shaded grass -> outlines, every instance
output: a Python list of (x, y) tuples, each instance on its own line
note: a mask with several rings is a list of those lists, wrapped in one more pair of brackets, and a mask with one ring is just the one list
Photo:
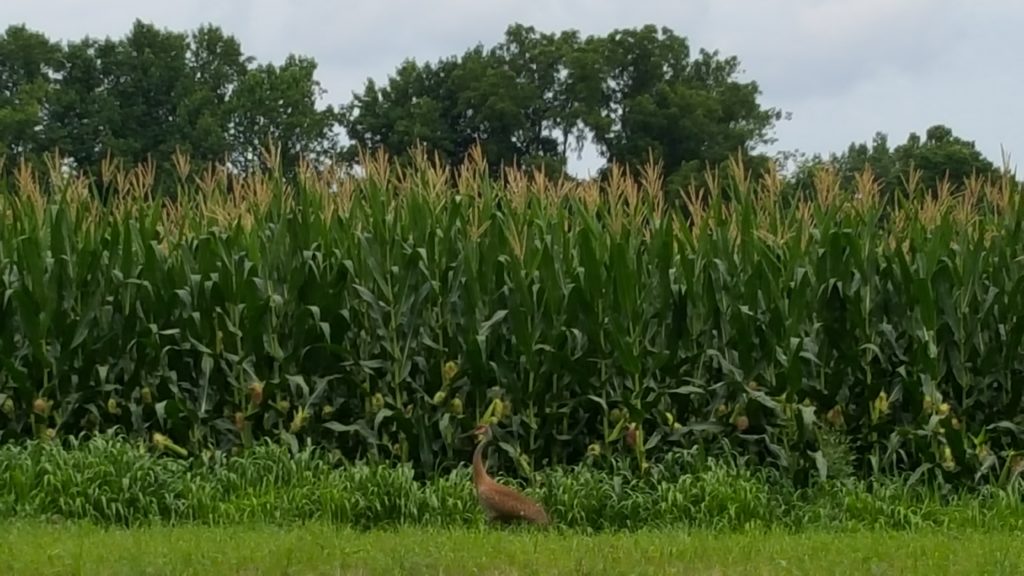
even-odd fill
[[(401, 527), (474, 529), (485, 524), (467, 467), (427, 480), (416, 479), (409, 468), (332, 463), (316, 450), (293, 453), (283, 447), (262, 444), (237, 457), (181, 459), (161, 457), (130, 441), (100, 438), (66, 447), (45, 443), (0, 447), (0, 520), (51, 518), (132, 527), (153, 524), (229, 525), (251, 523), (284, 525), (314, 522), (365, 530)], [(941, 486), (907, 483), (905, 478), (879, 478), (872, 482), (832, 480), (799, 490), (763, 468), (751, 470), (727, 462), (711, 461), (688, 469), (657, 465), (645, 474), (580, 467), (545, 469), (531, 480), (502, 478), (503, 483), (516, 484), (541, 501), (559, 526), (579, 531), (607, 531), (667, 528), (719, 532), (755, 529), (795, 531), (848, 529), (901, 530), (941, 529), (946, 530), (1024, 530), (1024, 508), (1017, 483), (1004, 490), (992, 486), (972, 491), (943, 491)]]
[(543, 533), (524, 529), (494, 530), (414, 530), (358, 532), (318, 524), (280, 528), (253, 525), (224, 527), (153, 527), (141, 529), (104, 529), (84, 524), (59, 526), (20, 522), (0, 528), (0, 574), (155, 574), (308, 574), (661, 574), (868, 574), (991, 575), (1024, 573), (1024, 543), (1019, 532), (949, 532), (927, 531), (895, 533), (880, 531), (788, 534), (751, 532), (727, 535), (660, 531), (591, 535), (562, 531)]
[[(283, 526), (313, 522), (364, 530), (395, 528), (472, 529), (483, 526), (483, 516), (473, 492), (468, 466), (424, 482), (414, 478), (411, 468), (332, 463), (314, 450), (294, 454), (281, 446), (261, 445), (237, 457), (179, 459), (162, 457), (124, 440), (98, 439), (71, 447), (43, 443), (0, 447), (0, 521), (55, 518), (116, 526), (273, 524)], [(1024, 509), (1018, 484), (1005, 489), (989, 487), (973, 491), (950, 491), (927, 484), (907, 484), (904, 478), (879, 478), (870, 483), (835, 480), (800, 490), (772, 475), (767, 468), (749, 469), (730, 462), (713, 461), (686, 469), (655, 465), (648, 474), (639, 477), (628, 470), (601, 470), (585, 466), (541, 470), (534, 481), (503, 479), (542, 501), (559, 527), (580, 531), (614, 531), (658, 528), (724, 532), (759, 528), (797, 532), (812, 530), (918, 530), (929, 528), (948, 530), (1024, 530)]]

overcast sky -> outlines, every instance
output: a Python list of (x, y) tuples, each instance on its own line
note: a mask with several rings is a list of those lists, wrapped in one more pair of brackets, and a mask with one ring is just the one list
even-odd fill
[[(4, 24), (23, 23), (58, 40), (124, 35), (136, 18), (173, 30), (191, 30), (204, 23), (214, 23), (240, 40), (244, 51), (262, 61), (280, 62), (291, 52), (315, 57), (329, 102), (342, 103), (370, 77), (383, 80), (404, 57), (430, 60), (459, 53), (477, 43), (495, 44), (510, 23), (520, 22), (548, 32), (572, 28), (587, 34), (603, 34), (613, 29), (654, 23), (689, 38), (694, 49), (705, 48), (740, 57), (745, 77), (760, 82), (764, 103), (792, 113), (792, 119), (777, 126), (775, 148), (825, 153), (844, 149), (851, 141), (869, 141), (876, 131), (888, 132), (891, 144), (902, 142), (911, 130), (923, 134), (930, 124), (947, 123), (956, 134), (976, 142), (983, 153), (999, 165), (1003, 146), (1016, 166), (1024, 150), (1024, 76), (1015, 61), (1012, 38), (1024, 30), (1024, 3), (1013, 0), (730, 0), (388, 0), (353, 2), (318, 0), (179, 0), (175, 2), (140, 2), (132, 0), (56, 0), (34, 1), (3, 2)], [(572, 166), (582, 174), (599, 163), (592, 152)]]

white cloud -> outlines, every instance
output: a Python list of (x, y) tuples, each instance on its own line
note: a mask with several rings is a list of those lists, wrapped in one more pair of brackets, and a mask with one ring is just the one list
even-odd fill
[[(55, 38), (67, 40), (86, 36), (121, 36), (137, 17), (168, 29), (187, 30), (213, 22), (240, 40), (245, 51), (263, 61), (281, 61), (289, 52), (314, 56), (320, 65), (319, 76), (333, 103), (345, 102), (370, 77), (384, 79), (404, 57), (431, 60), (462, 51), (479, 42), (493, 44), (512, 21), (553, 31), (572, 27), (588, 34), (651, 23), (668, 27), (689, 38), (694, 49), (701, 47), (740, 57), (746, 78), (758, 80), (766, 103), (793, 112), (793, 119), (778, 126), (779, 148), (818, 152), (840, 151), (852, 141), (868, 140), (877, 130), (888, 132), (892, 141), (902, 141), (910, 130), (922, 133), (933, 123), (947, 123), (960, 135), (975, 140), (985, 154), (997, 161), (1002, 144), (1017, 156), (1024, 153), (1024, 115), (1015, 97), (1024, 91), (1024, 78), (1016, 73), (1010, 45), (1024, 24), (1024, 5), (1000, 0), (980, 0), (968, 3), (939, 0), (706, 0), (672, 3), (660, 0), (601, 1), (589, 0), (461, 0), (357, 2), (250, 0), (156, 2), (51, 0), (47, 2), (13, 2), (4, 8), (7, 23), (22, 22)], [(598, 163), (591, 152), (579, 168), (593, 168)]]

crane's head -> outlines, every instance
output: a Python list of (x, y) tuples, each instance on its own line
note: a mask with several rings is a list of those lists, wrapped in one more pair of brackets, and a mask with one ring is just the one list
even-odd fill
[(492, 430), (490, 425), (485, 424), (481, 424), (476, 427), (473, 431), (473, 435), (478, 441), (483, 440), (490, 440), (492, 436)]

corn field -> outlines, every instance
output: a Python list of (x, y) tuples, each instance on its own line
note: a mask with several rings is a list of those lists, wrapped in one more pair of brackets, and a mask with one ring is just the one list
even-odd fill
[(659, 457), (733, 454), (802, 478), (834, 474), (843, 466), (859, 477), (902, 472), (966, 483), (1008, 482), (1022, 467), (1024, 368), (1024, 203), (1007, 182), (971, 182), (957, 195), (944, 188), (897, 203), (883, 201), (867, 174), (853, 190), (838, 189), (836, 175), (823, 171), (806, 195), (787, 194), (777, 174), (750, 181), (738, 160), (728, 174), (709, 174), (707, 185), (666, 199), (655, 169), (633, 180), (617, 169), (605, 183), (553, 183), (536, 174), (509, 171), (503, 182), (490, 179), (478, 155), (456, 173), (433, 166), (422, 156), (410, 167), (378, 155), (367, 159), (363, 176), (305, 170), (292, 182), (272, 170), (230, 180), (223, 170), (193, 171), (183, 156), (177, 162), (180, 187), (174, 201), (152, 197), (152, 167), (121, 168), (112, 162), (95, 180), (22, 168), (0, 190), (0, 429), (4, 441), (89, 434), (117, 428), (180, 456), (206, 450), (239, 451), (266, 437), (293, 447), (317, 445), (348, 461), (402, 462), (428, 477), (465, 463), (474, 444), (466, 435), (478, 422), (495, 422), (500, 458), (493, 464), (528, 474), (543, 466), (624, 461), (642, 471)]

